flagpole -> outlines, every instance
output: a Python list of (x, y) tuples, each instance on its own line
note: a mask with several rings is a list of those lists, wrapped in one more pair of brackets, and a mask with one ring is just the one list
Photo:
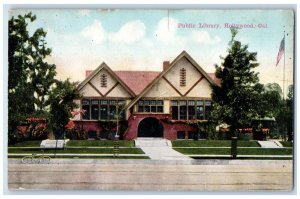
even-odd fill
[(283, 75), (283, 101), (285, 98), (285, 56), (286, 52), (285, 45), (286, 41), (285, 40), (285, 29), (284, 32), (284, 60)]

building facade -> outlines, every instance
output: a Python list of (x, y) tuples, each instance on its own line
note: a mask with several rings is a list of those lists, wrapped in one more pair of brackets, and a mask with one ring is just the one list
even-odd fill
[[(196, 126), (189, 124), (198, 121), (203, 121), (207, 120), (211, 109), (211, 84), (219, 84), (219, 80), (212, 74), (206, 73), (194, 60), (187, 52), (184, 51), (171, 62), (167, 61), (163, 62), (163, 71), (159, 72), (153, 71), (113, 71), (103, 62), (95, 71), (86, 71), (86, 78), (78, 87), (79, 92), (82, 94), (82, 98), (75, 101), (84, 113), (76, 115), (73, 120), (77, 127), (82, 129), (86, 132), (88, 137), (95, 138), (107, 138), (107, 128), (102, 125), (104, 123), (113, 122), (116, 124), (126, 124), (126, 128), (122, 132), (123, 139), (131, 140), (140, 137), (161, 137), (172, 140), (177, 139), (189, 139), (193, 138), (197, 130)], [(120, 131), (120, 125), (110, 129), (114, 131)]]

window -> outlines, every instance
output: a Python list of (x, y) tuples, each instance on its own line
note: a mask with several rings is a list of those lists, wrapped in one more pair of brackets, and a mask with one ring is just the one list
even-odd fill
[(210, 101), (206, 101), (205, 104), (205, 118), (208, 119), (209, 119), (210, 111), (211, 113), (211, 102)]
[(138, 107), (138, 112), (163, 112), (163, 100), (139, 100), (137, 105)]
[(90, 100), (82, 100), (82, 109), (84, 110), (83, 119), (85, 120), (89, 120), (90, 118)]
[(196, 132), (189, 131), (188, 134), (188, 139), (194, 139), (196, 134)]
[(185, 68), (181, 68), (180, 71), (180, 86), (186, 86), (186, 69)]
[(124, 100), (120, 100), (119, 102), (118, 100), (119, 110), (117, 111), (120, 111), (119, 116), (119, 120), (125, 120), (126, 118), (126, 110), (124, 109), (126, 104), (126, 101)]
[(197, 119), (199, 120), (203, 120), (204, 118), (204, 103), (201, 99), (200, 101), (197, 101)]
[(187, 105), (186, 107), (187, 103), (186, 101), (179, 101), (179, 105), (181, 105), (179, 107), (180, 111), (179, 109), (180, 113), (180, 118), (179, 116), (180, 120), (187, 120)]
[(172, 111), (172, 119), (174, 120), (178, 120), (178, 106), (173, 106), (171, 107)]
[(196, 119), (201, 120), (208, 120), (209, 118), (210, 113), (211, 109), (211, 101), (205, 100), (188, 100), (190, 101), (182, 100), (178, 101), (176, 100), (172, 100), (171, 103), (172, 119), (175, 120), (192, 120)]
[(188, 119), (191, 120), (195, 119), (195, 111), (196, 113), (195, 108), (195, 101), (189, 101), (188, 104)]
[(177, 131), (177, 139), (185, 139), (185, 131)]
[(92, 103), (91, 108), (91, 118), (97, 120), (99, 119), (99, 100), (91, 100), (91, 105)]
[(100, 79), (100, 83), (101, 87), (107, 87), (107, 75), (105, 74), (101, 74)]
[(106, 105), (101, 105), (100, 108), (100, 119), (104, 120), (108, 119), (108, 106)]
[(116, 106), (115, 105), (111, 105), (110, 107), (109, 105), (109, 119), (113, 120), (117, 118), (115, 116), (116, 114)]
[[(121, 120), (125, 120), (126, 116), (126, 112), (124, 109), (126, 102), (125, 100), (98, 100), (94, 99), (90, 100), (86, 99), (82, 99), (82, 109), (85, 110), (85, 114), (83, 115), (83, 119), (88, 120), (92, 119), (93, 120), (116, 120), (115, 114), (116, 116), (117, 112), (117, 111), (121, 111), (120, 113), (118, 112), (119, 118)], [(119, 106), (118, 110), (117, 109), (118, 104)]]

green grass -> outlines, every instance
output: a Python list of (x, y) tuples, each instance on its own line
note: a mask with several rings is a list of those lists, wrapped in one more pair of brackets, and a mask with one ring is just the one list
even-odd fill
[(288, 141), (280, 141), (280, 142), (283, 146), (284, 147), (293, 147), (293, 143)]
[[(67, 147), (69, 146), (73, 146), (80, 147), (78, 146), (85, 147), (113, 147), (114, 145), (114, 141), (110, 140), (69, 140), (71, 141), (67, 142)], [(120, 140), (119, 141), (119, 146), (124, 147), (135, 147), (134, 145), (134, 141)]]
[[(231, 141), (229, 140), (197, 140), (199, 141), (191, 140), (174, 140), (176, 141), (172, 141), (172, 146), (175, 147), (231, 147)], [(237, 141), (238, 147), (259, 147), (259, 146), (256, 141)]]
[[(238, 148), (238, 155), (292, 155), (292, 149), (288, 148)], [(229, 148), (173, 148), (177, 151), (184, 154), (191, 155), (230, 155), (231, 153), (231, 149)]]
[(25, 141), (21, 142), (11, 145), (7, 146), (10, 147), (40, 147), (40, 143), (43, 141), (39, 140), (37, 141)]
[[(54, 158), (56, 159), (76, 159), (74, 160), (81, 159), (151, 159), (147, 156), (121, 156), (121, 155), (117, 157), (109, 156), (97, 156), (99, 157), (91, 156), (58, 156)], [(8, 158), (12, 158), (17, 159), (23, 158), (25, 156), (20, 155), (22, 156), (8, 156)], [(51, 156), (52, 159), (55, 159), (53, 158), (55, 157)]]
[[(67, 142), (67, 146), (86, 147), (113, 147), (114, 145), (114, 141), (110, 140), (69, 140), (71, 141)], [(9, 145), (9, 147), (40, 147), (41, 140), (37, 141), (26, 141), (14, 144), (15, 145)], [(134, 145), (134, 141), (119, 140), (119, 146), (124, 147), (135, 147)]]
[[(86, 153), (97, 154), (106, 154), (104, 153), (112, 154), (114, 153), (114, 149), (112, 148), (69, 148), (64, 150), (60, 149), (61, 150), (56, 150), (56, 154), (57, 153), (63, 154), (64, 153), (75, 153), (82, 154)], [(42, 153), (42, 151), (38, 148), (9, 148), (8, 151), (8, 153)], [(144, 153), (141, 149), (137, 148), (120, 148), (119, 151), (120, 154), (144, 154)], [(45, 150), (45, 154), (50, 153), (54, 153), (55, 151), (54, 149), (48, 149), (50, 150)]]

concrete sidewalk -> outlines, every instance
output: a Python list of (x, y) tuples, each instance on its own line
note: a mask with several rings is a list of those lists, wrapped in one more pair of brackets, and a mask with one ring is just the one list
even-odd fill
[(141, 148), (150, 159), (157, 160), (192, 160), (190, 157), (176, 151), (172, 149), (172, 145), (170, 141), (165, 139), (159, 138), (139, 138), (135, 140), (135, 146)]
[[(206, 162), (208, 164), (196, 165), (159, 164), (160, 160), (148, 160), (136, 161), (128, 160), (126, 164), (122, 164), (120, 160), (114, 164), (110, 161), (105, 161), (99, 164), (84, 163), (46, 164), (15, 164), (9, 161), (8, 168), (8, 187), (12, 193), (21, 194), (25, 190), (82, 190), (115, 191), (270, 191), (291, 191), (293, 188), (293, 166), (292, 161), (219, 161), (215, 160)], [(157, 164), (148, 164), (151, 162), (157, 162)]]

